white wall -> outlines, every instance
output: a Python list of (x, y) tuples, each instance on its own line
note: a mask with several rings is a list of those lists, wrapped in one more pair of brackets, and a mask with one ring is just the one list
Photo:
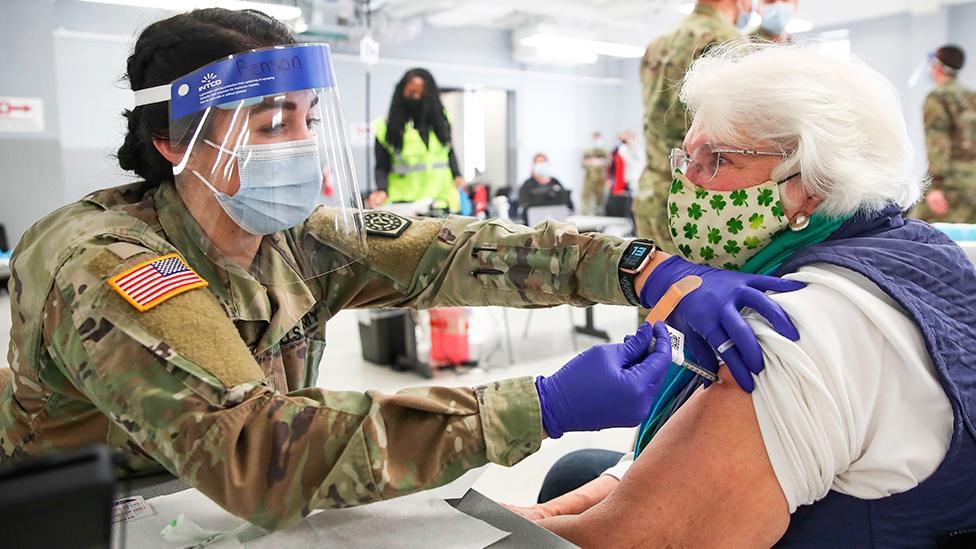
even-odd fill
[[(486, 29), (448, 30), (435, 28), (426, 30), (411, 42), (381, 47), (381, 62), (372, 68), (369, 98), (370, 118), (377, 118), (386, 114), (396, 84), (406, 70), (418, 64), (430, 69), (441, 88), (479, 87), (505, 89), (514, 92), (515, 104), (517, 184), (529, 176), (532, 155), (540, 151), (549, 156), (554, 175), (578, 193), (582, 182), (581, 155), (595, 129), (611, 135), (620, 130), (616, 122), (620, 95), (625, 86), (616, 64), (607, 62), (571, 70), (522, 66), (512, 62), (510, 34), (506, 31)], [(352, 126), (366, 122), (365, 67), (349, 52), (336, 60), (336, 71), (340, 78), (340, 90), (344, 109)], [(354, 150), (363, 184), (365, 153), (360, 144)]]
[[(851, 53), (864, 61), (888, 79), (900, 96), (910, 137), (915, 147), (915, 171), (919, 177), (924, 176), (927, 164), (924, 147), (924, 135), (921, 110), (924, 100), (932, 85), (927, 78), (927, 70), (913, 88), (908, 85), (913, 72), (926, 60), (926, 54), (951, 39), (949, 35), (949, 22), (955, 18), (960, 7), (944, 9), (930, 14), (916, 15), (904, 14), (857, 22), (839, 27), (850, 30)], [(970, 19), (971, 25), (976, 19)]]
[(967, 65), (959, 76), (959, 80), (968, 87), (976, 89), (976, 33), (974, 29), (976, 25), (976, 4), (972, 3), (954, 7), (948, 20), (948, 41), (961, 47), (968, 55)]
[(5, 13), (17, 13), (16, 17), (0, 16), (0, 57), (3, 67), (0, 77), (0, 95), (6, 96), (39, 98), (43, 100), (45, 131), (36, 133), (0, 133), (0, 223), (5, 225), (11, 247), (19, 240), (20, 235), (38, 215), (63, 202), (58, 122), (59, 114), (55, 81), (55, 71), (51, 64), (54, 56), (51, 40), (37, 40), (37, 36), (49, 36), (54, 26), (54, 11), (52, 3), (29, 0), (9, 0), (2, 5)]

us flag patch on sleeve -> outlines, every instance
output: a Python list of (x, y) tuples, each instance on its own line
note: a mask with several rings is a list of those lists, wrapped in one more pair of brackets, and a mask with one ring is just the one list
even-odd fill
[(207, 282), (194, 272), (178, 254), (172, 253), (140, 264), (109, 279), (109, 285), (140, 312), (144, 312), (174, 296), (193, 289), (208, 286)]

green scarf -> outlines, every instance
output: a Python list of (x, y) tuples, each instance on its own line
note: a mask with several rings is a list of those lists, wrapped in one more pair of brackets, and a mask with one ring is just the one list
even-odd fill
[(835, 218), (826, 216), (818, 213), (813, 213), (807, 228), (801, 231), (784, 230), (739, 269), (739, 272), (754, 274), (768, 274), (773, 272), (795, 252), (802, 248), (823, 242), (850, 218), (848, 217)]
[[(750, 259), (740, 268), (739, 272), (768, 275), (773, 272), (794, 253), (802, 248), (823, 242), (850, 218), (848, 217), (836, 218), (814, 213), (807, 228), (801, 231), (784, 230), (773, 238), (771, 242)], [(673, 400), (692, 380), (695, 373), (672, 363), (665, 377), (664, 389), (656, 401), (651, 412), (640, 428), (638, 440), (635, 449), (635, 459), (656, 434), (662, 425), (663, 416), (671, 407)]]

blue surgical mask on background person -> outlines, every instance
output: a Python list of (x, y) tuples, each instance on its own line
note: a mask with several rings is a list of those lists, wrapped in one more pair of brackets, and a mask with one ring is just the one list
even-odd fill
[(763, 7), (761, 28), (773, 35), (783, 35), (786, 31), (788, 25), (794, 16), (794, 5), (790, 2), (777, 2)]
[(541, 162), (533, 165), (533, 172), (536, 176), (540, 177), (545, 178), (550, 176), (550, 167), (548, 162)]
[(216, 189), (194, 169), (193, 173), (211, 189), (222, 208), (241, 228), (254, 235), (264, 235), (292, 228), (307, 219), (317, 204), (322, 187), (323, 175), (318, 145), (315, 139), (302, 140), (258, 145), (241, 145), (231, 152), (208, 140), (203, 142), (219, 150), (235, 156), (240, 180), (240, 189), (232, 196)]
[[(736, 23), (737, 28), (741, 30), (745, 29), (748, 25), (751, 19), (752, 15), (755, 10), (755, 6), (752, 2), (750, 5), (751, 9), (747, 10), (743, 9), (741, 0), (738, 2), (739, 10), (739, 14), (737, 18)], [(760, 0), (754, 0), (757, 2)]]

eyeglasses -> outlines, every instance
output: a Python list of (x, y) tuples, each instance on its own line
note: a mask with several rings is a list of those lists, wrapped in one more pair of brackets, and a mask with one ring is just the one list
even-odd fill
[(719, 169), (728, 162), (722, 155), (729, 154), (736, 154), (752, 156), (772, 156), (785, 158), (790, 154), (786, 152), (777, 152), (748, 149), (716, 148), (709, 144), (703, 144), (690, 154), (680, 147), (672, 149), (670, 155), (670, 163), (672, 172), (676, 169), (681, 170), (683, 174), (688, 174), (688, 166), (692, 167), (700, 177), (702, 182), (708, 182), (714, 179)]

